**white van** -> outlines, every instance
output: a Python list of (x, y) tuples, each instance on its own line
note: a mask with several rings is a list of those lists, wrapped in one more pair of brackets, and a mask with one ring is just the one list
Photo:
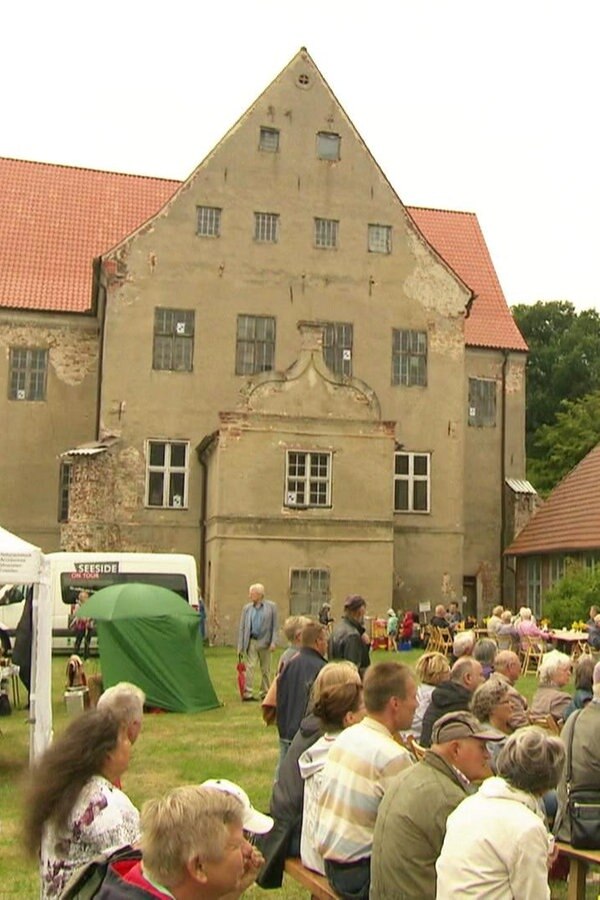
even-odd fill
[[(50, 590), (53, 612), (53, 650), (72, 650), (76, 634), (70, 630), (70, 618), (82, 590), (90, 594), (110, 585), (135, 582), (155, 584), (169, 589), (179, 594), (194, 608), (198, 608), (198, 592), (196, 562), (193, 556), (181, 554), (102, 552), (98, 553), (74, 552), (56, 552), (45, 555), (50, 564)], [(25, 605), (23, 601), (0, 606), (0, 621), (12, 631), (16, 628)]]

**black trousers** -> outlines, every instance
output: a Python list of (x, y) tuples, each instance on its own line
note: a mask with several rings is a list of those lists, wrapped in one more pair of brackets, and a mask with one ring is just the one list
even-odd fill
[(370, 887), (370, 856), (356, 862), (350, 863), (344, 863), (328, 860), (324, 861), (327, 878), (332, 887), (343, 900), (368, 900)]

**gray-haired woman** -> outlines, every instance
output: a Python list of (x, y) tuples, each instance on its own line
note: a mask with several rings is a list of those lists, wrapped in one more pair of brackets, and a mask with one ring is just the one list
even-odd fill
[(497, 776), (486, 780), (476, 794), (466, 798), (448, 818), (444, 843), (436, 865), (437, 875), (437, 900), (450, 900), (458, 896), (462, 898), (480, 898), (485, 896), (489, 900), (549, 900), (548, 867), (553, 844), (540, 811), (539, 799), (545, 792), (556, 787), (564, 765), (565, 752), (561, 740), (535, 728), (524, 728), (509, 737), (497, 760)]
[(558, 723), (564, 720), (566, 710), (571, 700), (571, 696), (564, 688), (570, 679), (572, 666), (571, 658), (565, 654), (556, 650), (544, 654), (538, 674), (539, 686), (533, 697), (530, 710), (531, 714), (537, 716), (552, 715)]

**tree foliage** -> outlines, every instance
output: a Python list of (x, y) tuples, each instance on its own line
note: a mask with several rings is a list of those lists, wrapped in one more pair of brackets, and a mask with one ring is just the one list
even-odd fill
[(588, 569), (575, 562), (567, 561), (565, 575), (546, 595), (543, 606), (544, 616), (548, 618), (553, 628), (570, 628), (574, 621), (587, 621), (590, 605), (600, 605), (600, 571)]
[[(541, 492), (549, 491), (600, 439), (600, 433), (592, 428), (589, 417), (598, 401), (590, 401), (590, 405), (580, 408), (576, 402), (590, 394), (600, 391), (600, 313), (591, 309), (577, 313), (572, 303), (565, 301), (553, 301), (512, 307), (513, 315), (530, 348), (527, 367), (527, 402), (526, 439), (529, 477)], [(560, 444), (556, 451), (552, 444), (553, 439), (558, 439)], [(555, 425), (558, 431), (552, 432), (547, 430)], [(572, 425), (566, 420), (573, 415)]]
[(563, 401), (554, 424), (542, 426), (537, 432), (535, 447), (537, 456), (529, 461), (529, 474), (540, 493), (546, 494), (594, 447), (600, 442), (600, 390), (573, 402)]

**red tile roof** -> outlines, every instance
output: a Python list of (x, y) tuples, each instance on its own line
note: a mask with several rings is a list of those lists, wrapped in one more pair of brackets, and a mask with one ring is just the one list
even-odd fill
[[(35, 310), (85, 312), (90, 310), (92, 301), (92, 260), (110, 249), (158, 211), (180, 185), (178, 181), (0, 158), (0, 306)], [(523, 350), (527, 349), (507, 306), (475, 214), (409, 207), (408, 211), (424, 236), (457, 274), (477, 295), (465, 324), (467, 343), (474, 346)]]
[(40, 310), (84, 312), (90, 310), (92, 299), (92, 260), (105, 252), (157, 211), (173, 193), (180, 182), (34, 162), (0, 158), (0, 306)]
[(465, 324), (466, 343), (471, 346), (527, 351), (527, 345), (518, 328), (507, 305), (476, 215), (471, 213), (412, 207), (406, 208), (424, 236), (449, 265), (477, 295)]
[(526, 555), (579, 550), (600, 549), (600, 443), (554, 488), (545, 502), (536, 512), (505, 553), (512, 555)]

